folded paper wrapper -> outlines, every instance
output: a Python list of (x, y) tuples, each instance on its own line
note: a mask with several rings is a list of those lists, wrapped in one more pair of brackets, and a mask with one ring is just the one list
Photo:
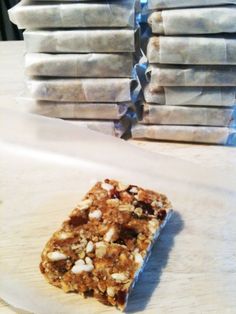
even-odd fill
[(192, 126), (187, 126), (165, 125), (143, 125), (139, 124), (132, 128), (132, 137), (135, 139), (146, 139), (159, 140), (181, 142), (190, 142), (212, 144), (218, 144), (227, 145), (225, 144), (235, 145), (236, 141), (236, 130), (228, 128), (222, 127), (214, 127)]
[(234, 22), (236, 18), (236, 6), (231, 6), (214, 7), (198, 8), (193, 8), (165, 10), (151, 13), (148, 19), (148, 22), (151, 27), (153, 33), (159, 34), (170, 35), (193, 34), (207, 34), (228, 33), (232, 33), (236, 32), (236, 23)]
[(77, 119), (112, 120), (117, 120), (124, 116), (131, 105), (130, 103), (67, 103), (51, 101), (39, 101), (35, 99), (21, 96), (16, 99), (17, 103), (17, 107), (16, 109), (21, 111), (44, 115), (50, 117), (60, 118), (67, 119)]
[(158, 87), (156, 88), (149, 83), (143, 89), (145, 101), (149, 103), (154, 103), (162, 105), (173, 105), (177, 106), (181, 105), (200, 106), (228, 107), (236, 105), (236, 87)]
[(236, 36), (219, 37), (207, 36), (202, 37), (176, 36), (155, 36), (150, 38), (147, 47), (147, 58), (150, 63), (177, 64), (214, 64), (218, 65), (229, 64), (236, 64)]
[(133, 65), (133, 57), (131, 53), (104, 54), (100, 53), (76, 54), (55, 54), (33, 53), (29, 53), (25, 55), (25, 71), (27, 75), (32, 76), (71, 77), (120, 77), (131, 77)]
[(152, 85), (156, 88), (159, 86), (236, 86), (236, 66), (232, 65), (233, 66), (207, 65), (168, 65), (158, 65), (150, 64), (147, 70), (147, 75), (150, 80)]
[(151, 9), (159, 9), (172, 8), (191, 7), (211, 6), (221, 5), (232, 4), (236, 4), (236, 0), (190, 0), (192, 1), (186, 0), (148, 0), (148, 8)]
[(224, 127), (231, 126), (231, 127), (236, 126), (235, 122), (236, 118), (236, 114), (235, 109), (231, 108), (231, 109), (195, 107), (173, 106), (152, 105), (150, 104), (144, 103), (143, 108), (143, 119), (139, 123), (146, 124), (150, 124), (173, 125), (188, 125), (211, 126), (220, 126)]
[[(50, 30), (46, 31), (34, 30), (27, 30), (23, 33), (27, 51), (30, 52), (53, 52), (51, 53), (62, 52), (66, 53), (73, 52), (83, 53), (92, 52), (135, 52), (135, 37), (138, 36), (138, 31), (129, 29), (95, 29), (81, 30)], [(136, 42), (138, 45), (138, 40)]]
[(94, 27), (101, 28), (106, 27), (113, 28), (111, 27), (134, 28), (135, 26), (135, 0), (126, 0), (98, 2), (93, 2), (85, 3), (87, 2), (67, 3), (66, 4), (60, 3), (46, 3), (44, 4), (36, 3), (30, 0), (23, 0), (16, 6), (9, 10), (9, 16), (11, 21), (18, 26), (19, 29), (33, 29), (56, 28), (85, 28)]
[(90, 102), (111, 102), (109, 103), (118, 102), (127, 102), (131, 101), (131, 91), (134, 84), (135, 86), (135, 81), (131, 79), (127, 78), (106, 78), (102, 79), (100, 78), (76, 79), (68, 78), (62, 79), (32, 79), (27, 81), (27, 85), (30, 95), (34, 98), (38, 100), (54, 101), (61, 102)]

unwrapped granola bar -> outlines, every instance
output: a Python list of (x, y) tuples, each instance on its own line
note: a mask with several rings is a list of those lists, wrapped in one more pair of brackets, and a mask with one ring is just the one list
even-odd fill
[(105, 181), (97, 183), (78, 204), (59, 230), (55, 232), (46, 245), (42, 253), (42, 260), (40, 266), (41, 271), (49, 282), (67, 292), (75, 292), (87, 296), (93, 296), (104, 304), (117, 306), (122, 311), (125, 307), (130, 293), (149, 256), (153, 244), (169, 217), (171, 212), (171, 204), (165, 195), (141, 188), (135, 185), (124, 184), (118, 181), (106, 179)]

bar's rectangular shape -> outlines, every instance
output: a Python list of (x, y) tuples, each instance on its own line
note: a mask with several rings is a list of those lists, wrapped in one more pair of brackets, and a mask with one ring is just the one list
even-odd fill
[(158, 86), (157, 88), (151, 84), (147, 84), (144, 88), (144, 95), (145, 101), (149, 103), (153, 103), (163, 105), (173, 105), (177, 106), (181, 105), (202, 106), (228, 107), (233, 107), (236, 103), (236, 87), (203, 87), (205, 86), (197, 87), (164, 87)]
[(27, 52), (48, 52), (54, 53), (58, 52), (65, 53), (85, 53), (94, 52), (101, 53), (106, 52), (110, 53), (117, 52), (135, 52), (135, 30), (127, 29), (77, 29), (73, 30), (70, 29), (66, 30), (28, 30), (24, 32), (24, 36)]
[(218, 86), (236, 86), (236, 65), (229, 66), (231, 65), (172, 65), (157, 65), (151, 64), (148, 69), (147, 73), (151, 78), (151, 83), (154, 87), (158, 88), (160, 86), (207, 86), (211, 87)]
[(133, 65), (133, 57), (131, 53), (121, 53), (113, 54), (99, 53), (77, 54), (55, 54), (33, 53), (28, 53), (25, 57), (25, 66), (26, 74), (30, 76), (72, 77), (97, 77), (95, 78), (104, 77), (131, 77)]
[(54, 101), (63, 102), (124, 102), (131, 101), (131, 87), (133, 80), (126, 78), (117, 78), (119, 79), (111, 78), (85, 78), (78, 79), (66, 78), (62, 78), (60, 79), (33, 79), (28, 81), (27, 83), (31, 96), (38, 100)]
[(149, 16), (148, 21), (153, 33), (167, 35), (174, 35), (197, 34), (211, 34), (228, 33), (232, 33), (236, 32), (235, 17), (236, 19), (236, 6), (223, 6), (221, 7), (190, 8), (182, 9), (178, 9), (166, 10), (154, 12)]
[(147, 47), (147, 58), (150, 63), (175, 64), (200, 64), (202, 65), (207, 64), (211, 65), (236, 64), (236, 36), (219, 37), (207, 36), (196, 37), (192, 36), (154, 36), (150, 38)]
[(164, 125), (142, 125), (140, 124), (135, 126), (132, 130), (132, 137), (135, 139), (149, 139), (161, 141), (187, 142), (194, 143), (218, 144), (225, 145), (235, 145), (236, 139), (236, 130), (232, 128), (218, 127), (194, 126), (186, 126)]
[(84, 2), (64, 3), (35, 3), (32, 1), (22, 1), (17, 5), (8, 11), (11, 21), (17, 25), (21, 29), (35, 29), (58, 28), (104, 28), (102, 27), (111, 28), (115, 27), (122, 28), (134, 28), (135, 2), (134, 0), (127, 0), (96, 2), (92, 2), (88, 3)]
[(86, 296), (91, 295), (106, 305), (114, 305), (123, 310), (126, 306), (128, 297), (136, 281), (148, 258), (153, 244), (171, 214), (171, 204), (165, 195), (138, 187), (134, 185), (124, 184), (118, 181), (106, 179), (102, 182), (98, 182), (87, 194), (83, 200), (77, 206), (59, 230), (55, 232), (46, 245), (42, 253), (42, 260), (40, 266), (41, 271), (49, 282), (67, 292), (76, 292)]
[(235, 109), (221, 108), (199, 107), (181, 106), (153, 105), (144, 103), (143, 110), (143, 119), (140, 123), (147, 124), (175, 125), (188, 125), (211, 126), (218, 126), (220, 127), (235, 126)]
[(191, 7), (211, 6), (223, 5), (228, 4), (236, 4), (236, 0), (190, 0), (192, 1), (186, 0), (148, 0), (148, 8), (151, 9), (163, 9), (172, 8)]

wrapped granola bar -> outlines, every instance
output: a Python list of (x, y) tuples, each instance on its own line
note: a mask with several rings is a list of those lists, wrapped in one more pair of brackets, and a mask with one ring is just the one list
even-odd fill
[(207, 36), (203, 37), (177, 36), (159, 36), (157, 37), (151, 37), (147, 46), (147, 58), (150, 63), (177, 64), (214, 64), (219, 65), (228, 64), (236, 64), (236, 36), (220, 37), (211, 37)]
[(170, 106), (153, 105), (144, 103), (143, 112), (143, 120), (140, 122), (143, 124), (151, 124), (174, 125), (189, 125), (212, 126), (234, 126), (235, 124), (236, 114), (234, 109), (211, 108), (197, 107)]
[(193, 34), (204, 34), (227, 33), (232, 33), (236, 32), (236, 25), (234, 22), (236, 18), (236, 6), (224, 6), (220, 7), (193, 8), (165, 10), (154, 12), (149, 16), (148, 21), (153, 33), (160, 34), (170, 35)]
[(83, 119), (112, 120), (116, 120), (122, 117), (127, 112), (129, 105), (128, 103), (67, 103), (51, 101), (42, 101), (31, 98), (26, 98), (22, 97), (17, 99), (18, 105), (17, 109), (24, 111), (43, 115), (51, 117), (61, 118), (68, 119)]
[(127, 29), (89, 29), (85, 30), (81, 29), (77, 30), (60, 30), (42, 31), (38, 30), (26, 31), (24, 33), (24, 38), (26, 45), (27, 52), (49, 52), (53, 53), (60, 52), (68, 53), (70, 52), (77, 53), (98, 52), (96, 53), (111, 52), (109, 53), (118, 52), (135, 52), (135, 30)]
[(9, 16), (11, 21), (18, 26), (19, 29), (33, 29), (56, 28), (87, 28), (92, 27), (101, 28), (106, 27), (110, 28), (115, 27), (130, 28), (134, 28), (135, 24), (134, 15), (135, 17), (135, 0), (130, 0), (108, 1), (102, 2), (76, 2), (63, 4), (61, 3), (35, 3), (30, 0), (23, 0), (16, 6), (9, 10)]
[(150, 103), (154, 103), (162, 105), (173, 105), (177, 106), (181, 105), (202, 106), (228, 107), (236, 105), (236, 87), (162, 87), (158, 86), (156, 87), (149, 83), (144, 88), (144, 97), (146, 102)]
[(94, 53), (84, 54), (55, 54), (33, 53), (28, 53), (25, 57), (25, 66), (26, 74), (30, 76), (72, 77), (121, 77), (131, 77), (131, 74), (133, 66), (133, 57), (131, 53), (103, 54)]
[(181, 65), (153, 65), (153, 64), (148, 67), (147, 74), (151, 79), (151, 83), (154, 87), (163, 86), (236, 86), (236, 66), (223, 66), (197, 65), (179, 66)]
[(127, 78), (114, 79), (110, 78), (101, 79), (97, 78), (85, 79), (72, 79), (67, 78), (63, 79), (32, 79), (27, 82), (28, 88), (31, 96), (38, 100), (42, 100), (64, 102), (122, 102), (131, 101), (131, 87), (133, 81), (131, 79)]
[(148, 8), (151, 9), (165, 9), (172, 8), (191, 7), (192, 7), (213, 6), (231, 4), (236, 4), (236, 0), (194, 0), (188, 1), (190, 0), (148, 0)]
[(140, 124), (135, 126), (132, 130), (132, 137), (135, 139), (143, 139), (162, 140), (167, 141), (186, 142), (190, 142), (212, 144), (221, 144), (223, 145), (230, 144), (232, 135), (234, 138), (236, 135), (235, 129), (231, 129), (223, 127), (214, 127), (192, 126), (185, 126), (163, 125), (142, 125)]

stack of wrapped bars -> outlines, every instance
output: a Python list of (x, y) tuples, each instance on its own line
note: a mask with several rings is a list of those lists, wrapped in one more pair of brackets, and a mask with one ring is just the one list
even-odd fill
[(21, 109), (53, 117), (76, 120), (76, 122), (97, 130), (116, 135), (122, 135), (126, 126), (122, 122), (131, 102), (131, 94), (133, 59), (133, 54), (135, 50), (135, 0), (109, 0), (93, 2), (67, 1), (53, 1), (23, 0), (9, 11), (10, 20), (21, 29), (25, 29), (24, 36), (27, 53), (25, 57), (25, 70), (28, 77), (27, 83), (30, 96), (19, 99)]
[(147, 70), (148, 83), (144, 88), (143, 120), (132, 130), (133, 138), (146, 138), (160, 140), (180, 141), (219, 144), (233, 144), (235, 136), (235, 117), (234, 106), (236, 102), (236, 13), (236, 1), (218, 0), (148, 0), (148, 9), (151, 10), (148, 21), (152, 31), (152, 36), (147, 43), (147, 59), (149, 64)]

